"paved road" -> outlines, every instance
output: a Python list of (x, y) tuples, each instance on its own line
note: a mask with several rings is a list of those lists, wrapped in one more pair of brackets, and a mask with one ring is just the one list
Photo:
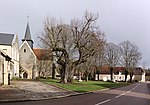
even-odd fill
[(95, 92), (95, 93), (81, 95), (69, 97), (57, 99), (53, 99), (40, 101), (35, 101), (23, 102), (5, 103), (2, 104), (6, 105), (150, 105), (150, 81), (148, 84), (148, 82), (146, 83), (138, 83), (134, 84), (124, 87), (121, 88), (104, 91)]

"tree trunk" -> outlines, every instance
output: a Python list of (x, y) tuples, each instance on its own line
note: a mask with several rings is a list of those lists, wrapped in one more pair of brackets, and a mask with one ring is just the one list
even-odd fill
[(93, 80), (95, 80), (96, 76), (96, 74), (95, 69), (93, 75)]
[(55, 79), (55, 73), (56, 75), (55, 71), (56, 67), (54, 63), (52, 65), (52, 79)]
[(70, 83), (73, 83), (74, 78), (74, 74), (76, 66), (77, 65), (75, 65), (71, 63), (72, 64), (68, 64), (67, 75), (68, 73), (67, 77), (67, 81)]
[(67, 83), (66, 74), (64, 65), (61, 69), (61, 79), (60, 83)]
[(38, 78), (40, 78), (40, 70), (38, 73)]
[(128, 71), (126, 68), (125, 73), (125, 83), (127, 81)]
[(113, 81), (113, 67), (110, 67), (110, 69), (111, 81)]
[(72, 72), (69, 76), (68, 74), (67, 82), (72, 83), (73, 83), (73, 79), (74, 81), (73, 76), (74, 76)]
[(132, 83), (132, 80), (133, 74), (134, 73), (130, 72), (130, 83)]
[(64, 61), (60, 60), (58, 60), (57, 63), (61, 65), (60, 73), (61, 77), (60, 83), (67, 83), (66, 72), (66, 63)]

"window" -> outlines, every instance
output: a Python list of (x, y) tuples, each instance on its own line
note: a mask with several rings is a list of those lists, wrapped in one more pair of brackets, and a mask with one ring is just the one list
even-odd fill
[(3, 50), (7, 55), (7, 49), (3, 49)]
[(26, 52), (26, 49), (24, 49), (24, 52)]

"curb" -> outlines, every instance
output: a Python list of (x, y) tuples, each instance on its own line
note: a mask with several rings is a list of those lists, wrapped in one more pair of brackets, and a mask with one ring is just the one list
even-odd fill
[(56, 99), (63, 98), (67, 97), (76, 96), (80, 95), (94, 93), (92, 92), (88, 92), (84, 93), (80, 93), (70, 94), (62, 96), (57, 96), (46, 98), (40, 98), (36, 99), (32, 98), (26, 99), (18, 99), (4, 100), (0, 100), (0, 103), (7, 103), (20, 102), (33, 101), (39, 101), (51, 99)]

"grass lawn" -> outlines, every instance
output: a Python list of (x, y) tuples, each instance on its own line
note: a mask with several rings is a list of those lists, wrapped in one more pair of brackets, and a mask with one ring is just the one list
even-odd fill
[(57, 83), (60, 81), (56, 79), (41, 79), (39, 80), (45, 83), (50, 84), (51, 84), (55, 86), (63, 88), (69, 90), (77, 92), (87, 92), (99, 90), (107, 88), (114, 88), (124, 86), (129, 84), (127, 83), (122, 82), (116, 83), (110, 82), (96, 81), (87, 81), (89, 82), (84, 81), (82, 82), (74, 81), (74, 83), (70, 84), (65, 84)]

